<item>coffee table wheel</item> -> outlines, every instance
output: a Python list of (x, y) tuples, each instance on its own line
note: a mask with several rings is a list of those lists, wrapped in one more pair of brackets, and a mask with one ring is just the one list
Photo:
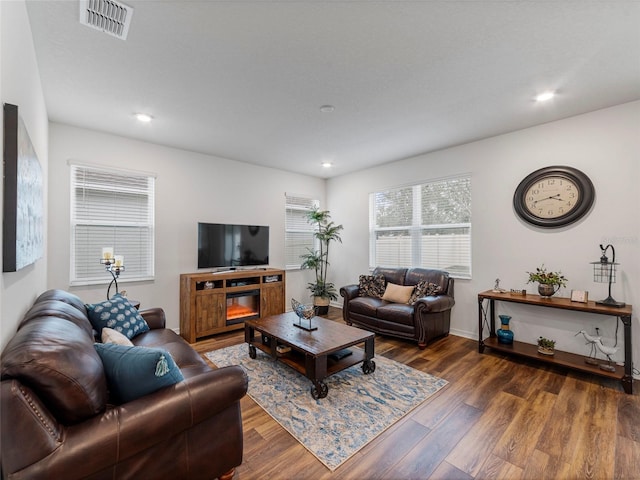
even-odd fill
[(365, 374), (369, 374), (374, 372), (376, 368), (376, 363), (372, 360), (366, 360), (363, 362), (362, 369), (364, 373)]
[(256, 350), (255, 346), (251, 345), (249, 345), (249, 354), (250, 358), (255, 359), (256, 359)]
[(324, 398), (327, 396), (328, 392), (328, 387), (324, 382), (320, 381), (316, 382), (314, 382), (314, 384), (310, 389), (312, 397), (317, 400), (318, 399)]

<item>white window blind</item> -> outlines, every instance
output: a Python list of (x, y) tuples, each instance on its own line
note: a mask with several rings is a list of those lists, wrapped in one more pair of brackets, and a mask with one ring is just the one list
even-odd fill
[(144, 280), (152, 279), (154, 275), (154, 189), (155, 179), (153, 175), (78, 165), (71, 165), (71, 266), (70, 281), (71, 285), (82, 285), (103, 283), (109, 279), (103, 264), (99, 264), (103, 247), (113, 247), (115, 254), (124, 256), (125, 270), (119, 277), (120, 282)]
[(418, 267), (442, 269), (459, 278), (471, 278), (471, 176), (461, 176), (427, 183), (396, 188), (370, 194), (370, 267), (382, 266), (391, 267)]
[(314, 226), (308, 223), (306, 214), (314, 208), (319, 205), (319, 201), (307, 197), (285, 193), (286, 212), (285, 229), (285, 259), (286, 269), (299, 269), (302, 262), (301, 255), (308, 253), (308, 249), (315, 250)]

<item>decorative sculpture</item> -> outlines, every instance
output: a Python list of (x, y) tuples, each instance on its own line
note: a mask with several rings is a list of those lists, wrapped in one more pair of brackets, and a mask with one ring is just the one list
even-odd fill
[(615, 372), (615, 367), (612, 363), (611, 355), (613, 355), (617, 352), (618, 348), (614, 347), (608, 347), (603, 344), (599, 337), (595, 342), (596, 347), (604, 354), (605, 354), (608, 360), (608, 364), (600, 364), (600, 369), (611, 372)]
[[(582, 334), (584, 337), (587, 343), (591, 345), (589, 356), (585, 359), (585, 363), (593, 365), (597, 365), (598, 361), (596, 357), (597, 350), (596, 346), (596, 342), (601, 340), (601, 336), (592, 336), (588, 334), (584, 329), (575, 334), (575, 336)], [(596, 327), (596, 333), (598, 330)]]
[[(291, 301), (292, 308), (298, 317), (298, 323), (294, 323), (294, 326), (301, 328), (308, 331), (312, 331), (317, 330), (317, 327), (312, 327), (311, 323), (311, 319), (317, 314), (317, 307), (313, 305), (307, 305), (303, 304), (292, 298)], [(308, 322), (308, 325), (304, 325), (302, 322), (303, 319)]]

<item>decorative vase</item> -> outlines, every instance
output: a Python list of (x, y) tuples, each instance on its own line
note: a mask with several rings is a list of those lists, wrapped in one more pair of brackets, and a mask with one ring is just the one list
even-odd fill
[(548, 298), (554, 295), (557, 291), (559, 287), (554, 285), (548, 284), (539, 284), (538, 286), (538, 290), (539, 294), (543, 297)]
[(496, 331), (498, 342), (504, 344), (512, 344), (514, 339), (514, 333), (510, 329), (509, 323), (511, 319), (511, 316), (505, 315), (499, 315), (501, 323), (501, 328)]

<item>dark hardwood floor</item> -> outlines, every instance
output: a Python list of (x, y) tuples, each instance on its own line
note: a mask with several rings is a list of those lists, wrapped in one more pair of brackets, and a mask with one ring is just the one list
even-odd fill
[[(633, 395), (625, 394), (619, 382), (569, 371), (494, 353), (488, 349), (479, 355), (476, 341), (451, 335), (421, 350), (413, 343), (381, 336), (376, 336), (376, 353), (445, 379), (450, 383), (366, 446), (332, 473), (247, 396), (242, 401), (244, 437), (244, 460), (234, 476), (236, 480), (265, 479), (506, 479), (556, 480), (563, 479), (640, 479), (640, 386), (636, 381)], [(238, 331), (204, 339), (194, 346), (200, 353), (244, 342), (243, 331)], [(342, 322), (340, 309), (331, 308), (327, 317)]]

